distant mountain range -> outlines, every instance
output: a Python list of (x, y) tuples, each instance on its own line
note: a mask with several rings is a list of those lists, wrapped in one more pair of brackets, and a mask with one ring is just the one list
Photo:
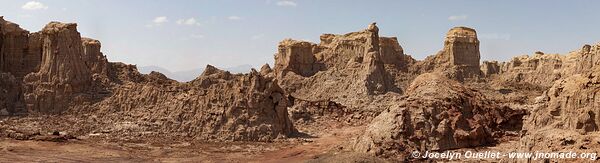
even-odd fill
[[(140, 73), (147, 74), (153, 71), (156, 71), (161, 73), (170, 78), (181, 82), (185, 82), (190, 81), (194, 79), (199, 76), (201, 75), (204, 70), (204, 68), (193, 69), (191, 70), (178, 71), (172, 72), (165, 68), (157, 66), (139, 66), (138, 69)], [(254, 67), (252, 65), (244, 64), (246, 65), (241, 65), (232, 67), (222, 68), (218, 67), (221, 69), (228, 71), (232, 73), (245, 73), (250, 72), (250, 69)]]

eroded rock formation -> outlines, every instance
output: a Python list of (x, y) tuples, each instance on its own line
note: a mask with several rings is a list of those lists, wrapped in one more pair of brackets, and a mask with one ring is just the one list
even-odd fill
[(356, 151), (365, 152), (384, 157), (397, 156), (408, 156), (410, 151), (433, 151), (489, 145), (493, 144), (496, 138), (509, 134), (515, 135), (520, 129), (521, 119), (526, 112), (522, 110), (516, 110), (498, 105), (487, 100), (478, 92), (467, 88), (456, 81), (451, 80), (438, 73), (425, 73), (415, 79), (406, 92), (406, 97), (400, 101), (398, 107), (391, 108), (384, 111), (371, 122), (363, 136), (359, 137), (354, 147)]
[(498, 63), (499, 62), (491, 62), (484, 66), (488, 67), (499, 67), (499, 71), (492, 71), (485, 75), (492, 75), (492, 79), (500, 82), (511, 83), (518, 83), (542, 86), (545, 90), (552, 86), (555, 81), (575, 74), (588, 73), (600, 64), (600, 44), (592, 46), (590, 45), (584, 45), (581, 50), (573, 51), (566, 55), (552, 54), (545, 54), (542, 52), (537, 52), (531, 56), (526, 55), (522, 56), (514, 57), (511, 61)]
[(101, 47), (101, 45), (100, 41), (89, 38), (82, 38), (82, 42), (83, 52), (82, 59), (86, 64), (91, 71), (91, 73), (95, 74), (104, 75), (104, 76), (108, 75), (108, 61), (105, 55), (100, 51)]
[(201, 76), (188, 83), (182, 83), (172, 80), (157, 72), (153, 72), (148, 75), (142, 75), (142, 80), (138, 82), (129, 82), (115, 88), (111, 96), (89, 107), (84, 107), (76, 112), (95, 112), (114, 122), (124, 121), (121, 115), (128, 115), (134, 117), (143, 117), (144, 120), (131, 119), (132, 123), (139, 124), (147, 122), (154, 122), (159, 126), (155, 131), (166, 133), (181, 133), (199, 140), (215, 141), (213, 140), (230, 141), (248, 140), (253, 141), (269, 141), (279, 137), (286, 137), (294, 131), (293, 126), (287, 115), (288, 100), (283, 95), (283, 91), (272, 78), (264, 77), (257, 72), (252, 72), (248, 74), (232, 74), (209, 65)]
[(2, 16), (0, 18), (0, 71), (10, 73), (14, 76), (20, 79), (28, 73), (32, 71), (33, 66), (27, 61), (32, 60), (36, 57), (29, 55), (29, 43), (28, 45), (29, 37), (28, 39), (29, 32), (21, 28), (17, 24), (4, 20)]
[(66, 24), (55, 22), (51, 22), (41, 31), (42, 45), (42, 61), (38, 72), (32, 73), (27, 75), (24, 80), (26, 86), (24, 92), (25, 100), (27, 104), (27, 109), (33, 112), (50, 113), (58, 113), (67, 110), (69, 101), (76, 101), (81, 102), (86, 98), (84, 92), (89, 91), (92, 81), (92, 74), (82, 58), (83, 50), (81, 38), (79, 33), (76, 28), (77, 25), (70, 23)]
[[(170, 79), (158, 72), (140, 74), (134, 65), (109, 62), (103, 54), (99, 40), (81, 38), (75, 24), (52, 22), (39, 32), (30, 33), (17, 25), (0, 18), (0, 115), (5, 116), (26, 111), (34, 118), (10, 119), (12, 126), (0, 126), (0, 136), (28, 139), (29, 135), (40, 135), (41, 131), (58, 128), (76, 136), (93, 134), (103, 136), (133, 139), (181, 137), (203, 141), (270, 141), (292, 135), (295, 131), (293, 120), (302, 125), (310, 125), (311, 118), (369, 123), (366, 131), (353, 144), (352, 150), (383, 157), (401, 157), (412, 151), (438, 151), (491, 145), (504, 138), (517, 138), (519, 131), (523, 134), (521, 150), (598, 149), (599, 111), (600, 44), (585, 46), (566, 55), (536, 53), (531, 56), (518, 56), (507, 62), (485, 61), (480, 65), (479, 41), (475, 30), (467, 27), (452, 28), (446, 35), (443, 49), (434, 56), (418, 61), (405, 54), (396, 37), (380, 37), (378, 27), (373, 23), (363, 30), (340, 35), (322, 34), (319, 44), (289, 39), (280, 42), (273, 67), (265, 65), (246, 74), (233, 74), (208, 65), (202, 75), (190, 82), (182, 83)], [(61, 126), (62, 118), (80, 122)], [(528, 113), (522, 108), (530, 108), (531, 116), (525, 121), (520, 120)], [(529, 100), (543, 91), (543, 95), (535, 98), (535, 105)], [(35, 119), (34, 125), (20, 122)], [(53, 112), (52, 116), (33, 116)], [(38, 123), (48, 121), (55, 124)], [(287, 118), (290, 112), (293, 119)]]
[(550, 89), (537, 99), (538, 104), (532, 112), (530, 117), (525, 121), (526, 125), (524, 129), (527, 132), (521, 140), (522, 150), (530, 151), (539, 150), (564, 150), (594, 152), (599, 152), (600, 147), (598, 137), (600, 115), (600, 68), (596, 68), (589, 73), (577, 74), (567, 78), (556, 81)]
[(457, 27), (450, 29), (445, 38), (444, 44), (444, 48), (434, 56), (431, 56), (427, 58), (416, 67), (425, 72), (433, 71), (437, 72), (441, 72), (451, 79), (455, 79), (462, 81), (465, 79), (470, 79), (479, 78), (482, 73), (480, 69), (480, 63), (479, 41), (475, 30), (467, 27)]
[(17, 79), (9, 73), (0, 73), (0, 116), (3, 115), (8, 115), (13, 113), (17, 103), (19, 90), (18, 83)]
[(275, 57), (276, 65), (275, 63), (275, 68), (283, 73), (292, 72), (299, 75), (307, 77), (313, 75), (317, 72), (324, 68), (322, 64), (316, 63), (316, 59), (314, 55), (313, 48), (316, 48), (316, 45), (308, 42), (286, 39), (279, 43), (278, 53)]
[[(160, 127), (142, 128), (143, 132), (160, 133), (164, 136), (185, 136), (204, 141), (237, 141), (241, 140), (258, 141), (269, 141), (292, 134), (295, 130), (287, 114), (288, 101), (283, 90), (278, 85), (273, 75), (267, 76), (268, 72), (262, 75), (254, 70), (247, 74), (232, 74), (209, 65), (203, 74), (195, 80), (187, 83), (179, 83), (157, 72), (146, 75), (140, 74), (134, 65), (109, 62), (100, 50), (102, 44), (97, 40), (81, 37), (76, 24), (52, 22), (45, 26), (42, 31), (30, 34), (13, 23), (1, 20), (0, 27), (2, 34), (0, 38), (2, 62), (0, 86), (0, 112), (4, 115), (23, 112), (14, 109), (23, 104), (28, 114), (54, 114), (58, 117), (69, 116), (94, 115), (90, 117), (79, 117), (84, 119), (93, 120), (94, 124), (80, 124), (67, 130), (71, 133), (83, 135), (102, 130), (114, 131), (115, 134), (137, 134), (138, 131), (122, 131), (123, 124), (143, 126), (152, 123)], [(15, 136), (20, 133), (1, 133)], [(40, 128), (53, 128), (42, 124)], [(271, 71), (266, 66), (263, 71)], [(126, 117), (138, 117), (133, 120)], [(120, 126), (110, 126), (116, 123)], [(153, 129), (148, 132), (143, 129)], [(97, 121), (95, 117), (102, 117)]]
[(285, 40), (280, 43), (278, 55), (276, 53), (274, 72), (285, 90), (294, 97), (311, 101), (318, 101), (329, 100), (353, 108), (365, 107), (373, 101), (372, 97), (390, 92), (401, 93), (406, 83), (401, 77), (410, 78), (411, 74), (407, 76), (408, 66), (415, 62), (411, 57), (404, 54), (402, 48), (395, 37), (379, 37), (379, 30), (375, 24), (371, 24), (367, 29), (342, 35), (324, 34), (320, 36), (321, 42), (316, 44), (303, 41)]
[(496, 74), (499, 73), (500, 69), (499, 65), (497, 61), (484, 61), (481, 65), (482, 76), (483, 74), (486, 77), (488, 77), (492, 75), (492, 74)]

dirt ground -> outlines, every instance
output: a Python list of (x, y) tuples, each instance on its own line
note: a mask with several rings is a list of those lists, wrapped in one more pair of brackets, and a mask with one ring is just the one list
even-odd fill
[(158, 143), (138, 143), (124, 142), (108, 143), (90, 138), (74, 139), (62, 142), (4, 139), (0, 139), (0, 162), (127, 162), (292, 162), (317, 161), (325, 157), (330, 157), (342, 153), (349, 153), (348, 147), (356, 136), (363, 131), (365, 126), (349, 126), (326, 122), (319, 125), (327, 126), (322, 130), (318, 130), (309, 125), (298, 130), (307, 133), (303, 136), (269, 143), (259, 142), (206, 143), (195, 142), (177, 141)]

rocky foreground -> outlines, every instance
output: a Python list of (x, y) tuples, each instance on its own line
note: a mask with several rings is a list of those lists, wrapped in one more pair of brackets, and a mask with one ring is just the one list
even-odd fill
[[(127, 161), (170, 161), (153, 158), (170, 157), (182, 157), (205, 160), (218, 162), (225, 161), (370, 161), (375, 162), (398, 161), (426, 161), (409, 155), (414, 151), (439, 151), (501, 147), (506, 151), (566, 151), (599, 152), (600, 90), (600, 45), (587, 45), (566, 55), (537, 53), (530, 56), (518, 56), (507, 62), (481, 61), (476, 30), (465, 27), (451, 28), (445, 37), (444, 48), (434, 55), (420, 61), (404, 53), (396, 37), (380, 37), (377, 25), (371, 24), (367, 29), (342, 35), (322, 34), (320, 44), (289, 39), (280, 42), (273, 67), (267, 65), (244, 74), (233, 74), (208, 65), (203, 73), (194, 80), (184, 83), (169, 79), (159, 72), (144, 74), (138, 72), (136, 66), (108, 61), (101, 51), (101, 43), (97, 40), (80, 37), (76, 24), (51, 22), (39, 32), (31, 33), (0, 17), (0, 134), (2, 147), (0, 153), (8, 161), (27, 160), (19, 155), (28, 154), (48, 155), (38, 151), (14, 151), (20, 146), (53, 146), (47, 142), (66, 142), (70, 147), (91, 153), (95, 151), (125, 153), (126, 157), (114, 158), (109, 155), (78, 157), (74, 161), (88, 161), (92, 157), (102, 160)], [(59, 158), (39, 158), (61, 161), (76, 157), (67, 155)], [(128, 154), (154, 150), (160, 154)], [(126, 148), (117, 152), (107, 150), (113, 147)], [(78, 147), (77, 144), (90, 144), (97, 147)], [(167, 151), (184, 154), (171, 155)]]

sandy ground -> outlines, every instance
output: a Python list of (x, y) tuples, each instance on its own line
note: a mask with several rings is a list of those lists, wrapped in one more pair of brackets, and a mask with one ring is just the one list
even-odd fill
[(222, 143), (194, 143), (187, 142), (157, 143), (103, 143), (99, 141), (86, 139), (82, 140), (70, 140), (66, 142), (26, 141), (10, 139), (0, 139), (0, 162), (302, 162), (306, 160), (315, 159), (327, 154), (336, 154), (349, 148), (343, 146), (364, 129), (364, 126), (353, 127), (349, 126), (343, 127), (331, 128), (326, 132), (314, 134), (314, 136), (270, 143), (246, 142)]

